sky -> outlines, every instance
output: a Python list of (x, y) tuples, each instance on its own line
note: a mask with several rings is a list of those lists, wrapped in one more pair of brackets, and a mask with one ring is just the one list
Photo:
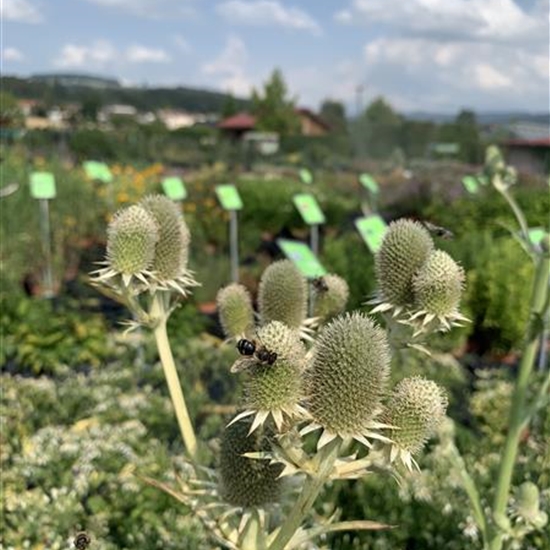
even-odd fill
[(290, 93), (300, 106), (316, 109), (325, 98), (343, 102), (351, 116), (380, 95), (401, 112), (424, 111), (452, 114), (465, 107), (480, 112), (508, 111), (549, 112), (550, 29), (548, 0), (0, 0), (1, 12), (1, 74), (25, 76), (48, 72), (72, 72), (114, 77), (128, 85), (201, 87), (248, 97), (253, 87), (260, 89), (275, 67), (281, 68)]

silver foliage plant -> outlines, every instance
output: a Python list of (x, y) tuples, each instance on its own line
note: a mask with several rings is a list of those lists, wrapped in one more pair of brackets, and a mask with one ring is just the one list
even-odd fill
[[(418, 336), (449, 329), (464, 319), (458, 310), (465, 274), (446, 253), (436, 250), (429, 233), (417, 222), (401, 219), (390, 226), (375, 262), (379, 289), (374, 312), (382, 312), (386, 328), (364, 311), (344, 312), (349, 292), (345, 279), (333, 274), (308, 282), (288, 259), (272, 263), (262, 274), (256, 312), (249, 291), (235, 282), (220, 290), (216, 301), (227, 344), (237, 347), (235, 363), (227, 370), (243, 380), (243, 400), (237, 412), (227, 425), (216, 448), (218, 459), (214, 469), (201, 464), (192, 427), (172, 369), (167, 369), (167, 381), (189, 457), (189, 467), (174, 488), (149, 480), (191, 508), (218, 544), (236, 550), (278, 550), (310, 547), (310, 540), (333, 531), (388, 528), (376, 521), (339, 522), (337, 510), (327, 519), (312, 516), (313, 504), (325, 485), (335, 480), (357, 479), (367, 474), (387, 472), (397, 478), (418, 467), (415, 459), (446, 416), (447, 395), (436, 383), (421, 377), (404, 379), (391, 388), (390, 365), (394, 348), (409, 344), (418, 345)], [(171, 296), (185, 295), (195, 282), (187, 267), (189, 232), (180, 216), (163, 197), (150, 197), (116, 215), (109, 226), (106, 264), (96, 275), (96, 283), (123, 297), (134, 314), (134, 323), (149, 327), (155, 332), (162, 363), (170, 363), (171, 355), (165, 332), (166, 317), (171, 313)], [(387, 328), (396, 323), (410, 331), (396, 339)], [(144, 295), (152, 305), (148, 311), (142, 305)]]

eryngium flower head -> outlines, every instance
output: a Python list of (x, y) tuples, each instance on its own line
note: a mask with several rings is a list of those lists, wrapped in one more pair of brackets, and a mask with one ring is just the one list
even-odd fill
[(390, 435), (393, 441), (391, 453), (391, 461), (400, 456), (403, 463), (411, 470), (413, 462), (412, 455), (416, 454), (422, 449), (429, 438), (433, 435), (445, 416), (448, 402), (444, 390), (434, 382), (421, 377), (412, 377), (401, 380), (394, 388), (388, 400), (384, 413), (384, 421), (395, 428)]
[(250, 294), (244, 286), (236, 283), (232, 283), (218, 291), (217, 296), (217, 303), (220, 322), (226, 336), (232, 338), (239, 335), (243, 335), (252, 330), (254, 326), (254, 313)]
[(540, 510), (540, 492), (538, 488), (533, 482), (528, 481), (521, 484), (517, 491), (516, 500), (511, 511), (513, 516), (529, 525), (541, 530), (547, 524), (548, 518), (546, 512)]
[(280, 321), (292, 328), (299, 328), (306, 316), (307, 310), (307, 284), (305, 279), (290, 260), (282, 260), (273, 263), (267, 267), (262, 276), (259, 287), (258, 301), (262, 324), (272, 321)]
[(138, 206), (131, 206), (116, 213), (109, 225), (107, 231), (107, 262), (110, 269), (125, 276), (141, 274), (151, 268), (155, 253), (155, 246), (159, 238), (158, 226), (154, 218), (145, 210)]
[(381, 408), (381, 402), (385, 393), (389, 375), (390, 351), (385, 332), (362, 313), (353, 313), (341, 316), (331, 321), (320, 333), (315, 346), (312, 362), (307, 371), (307, 383), (306, 388), (309, 411), (315, 422), (332, 434), (357, 437), (368, 433), (369, 427)]
[(345, 308), (349, 295), (349, 288), (347, 282), (340, 276), (333, 274), (329, 274), (322, 277), (324, 287), (318, 290), (315, 296), (315, 302), (314, 315), (323, 319), (329, 319), (343, 312)]
[(149, 212), (156, 221), (159, 229), (159, 239), (155, 248), (155, 256), (153, 262), (153, 268), (158, 279), (162, 281), (173, 280), (181, 277), (185, 270), (188, 257), (188, 250), (190, 238), (189, 231), (175, 203), (163, 195), (153, 195), (144, 198), (139, 205)]
[[(232, 368), (233, 373), (246, 369), (248, 375), (244, 387), (246, 410), (242, 415), (255, 415), (251, 430), (263, 424), (271, 415), (279, 431), (282, 429), (285, 416), (291, 417), (304, 415), (304, 411), (299, 404), (302, 394), (302, 374), (306, 350), (299, 338), (298, 330), (292, 330), (281, 322), (273, 321), (258, 330), (255, 342), (256, 352), (253, 356), (240, 358), (235, 363)], [(259, 349), (276, 354), (276, 359), (272, 364), (258, 359)]]
[(271, 441), (272, 435), (267, 429), (257, 430), (250, 434), (250, 420), (246, 419), (233, 423), (226, 427), (222, 437), (220, 460), (220, 494), (225, 501), (235, 506), (246, 508), (266, 505), (275, 502), (279, 499), (282, 481), (279, 477), (283, 469), (283, 464), (271, 464), (270, 460), (250, 458), (242, 455), (246, 453), (271, 451)]
[(432, 252), (413, 280), (413, 288), (416, 307), (420, 310), (424, 310), (437, 316), (448, 317), (457, 312), (464, 284), (464, 271), (445, 251), (437, 250)]
[(433, 240), (425, 227), (418, 222), (406, 219), (402, 219), (391, 223), (383, 239), (381, 247), (375, 258), (376, 277), (382, 300), (395, 306), (405, 306), (411, 304), (413, 300), (412, 281), (414, 276), (427, 259), (434, 247)]

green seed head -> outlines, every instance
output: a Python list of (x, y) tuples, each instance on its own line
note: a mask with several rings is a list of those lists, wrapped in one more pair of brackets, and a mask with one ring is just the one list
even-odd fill
[(226, 336), (231, 337), (244, 334), (251, 331), (254, 326), (254, 315), (251, 296), (247, 289), (241, 284), (233, 283), (217, 291), (217, 303), (220, 321)]
[(257, 362), (247, 371), (249, 375), (245, 383), (245, 399), (247, 408), (255, 410), (285, 410), (291, 412), (298, 403), (302, 395), (301, 375), (305, 353), (305, 349), (298, 336), (297, 332), (290, 329), (282, 323), (274, 321), (258, 330), (257, 346), (277, 354), (277, 358), (272, 365)]
[(434, 382), (420, 377), (405, 378), (395, 386), (389, 398), (384, 415), (384, 421), (398, 429), (391, 431), (391, 439), (402, 449), (414, 454), (420, 451), (445, 417), (447, 405), (447, 398), (443, 389)]
[(175, 203), (163, 195), (153, 195), (144, 198), (139, 205), (149, 212), (157, 222), (159, 229), (159, 239), (155, 249), (153, 268), (160, 280), (168, 280), (175, 279), (181, 276), (186, 267), (190, 237), (188, 229)]
[(534, 518), (539, 513), (540, 497), (540, 493), (538, 488), (533, 482), (525, 482), (518, 488), (517, 499), (517, 513), (526, 519)]
[(220, 460), (220, 480), (219, 491), (223, 499), (230, 504), (241, 507), (255, 507), (277, 502), (280, 496), (282, 481), (278, 477), (284, 468), (281, 464), (270, 464), (269, 460), (249, 458), (241, 455), (252, 452), (270, 451), (273, 434), (266, 429), (258, 429), (248, 436), (251, 423), (250, 419), (244, 419), (226, 427), (222, 437)]
[(159, 238), (158, 228), (155, 219), (145, 210), (138, 206), (132, 206), (116, 213), (109, 225), (107, 231), (107, 259), (112, 269), (127, 276), (143, 272), (151, 267), (154, 257), (156, 244)]
[(413, 288), (416, 307), (436, 315), (447, 316), (457, 311), (462, 293), (464, 282), (464, 270), (444, 251), (437, 250), (432, 252), (424, 264), (413, 279)]
[(306, 317), (307, 309), (307, 284), (305, 279), (290, 260), (282, 260), (273, 263), (263, 272), (259, 287), (258, 304), (263, 325), (271, 321), (280, 321), (292, 328), (298, 328)]
[(385, 393), (389, 375), (390, 351), (385, 332), (362, 313), (353, 313), (341, 316), (330, 322), (321, 332), (315, 345), (313, 359), (310, 367), (307, 371), (307, 386), (308, 408), (315, 421), (332, 432), (347, 435), (362, 434), (380, 409), (382, 399)]
[(396, 306), (409, 305), (413, 301), (412, 284), (413, 277), (428, 258), (434, 247), (433, 241), (428, 231), (418, 222), (406, 219), (402, 219), (391, 223), (383, 239), (381, 247), (376, 256), (375, 263), (376, 276), (378, 285), (384, 300)]
[(327, 288), (326, 290), (322, 290), (315, 295), (315, 310), (314, 315), (325, 319), (329, 319), (343, 312), (345, 308), (349, 295), (349, 288), (347, 283), (341, 276), (330, 274), (323, 277), (324, 282)]

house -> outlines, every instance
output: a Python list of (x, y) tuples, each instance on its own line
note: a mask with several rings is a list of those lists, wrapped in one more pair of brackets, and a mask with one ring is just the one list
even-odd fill
[(157, 111), (158, 118), (163, 122), (167, 129), (171, 131), (192, 126), (196, 123), (196, 116), (190, 113), (184, 111), (168, 109), (164, 109)]
[(229, 137), (236, 140), (241, 139), (245, 133), (255, 130), (256, 124), (256, 118), (248, 113), (242, 112), (225, 119), (218, 123), (218, 128)]
[(302, 135), (307, 136), (324, 136), (330, 132), (330, 126), (319, 116), (309, 109), (303, 108), (297, 108), (295, 111), (300, 121), (300, 130)]
[(550, 174), (550, 137), (545, 137), (536, 139), (511, 139), (507, 140), (502, 143), (507, 161), (511, 165), (515, 167), (519, 172), (523, 172), (529, 174), (546, 176)]

